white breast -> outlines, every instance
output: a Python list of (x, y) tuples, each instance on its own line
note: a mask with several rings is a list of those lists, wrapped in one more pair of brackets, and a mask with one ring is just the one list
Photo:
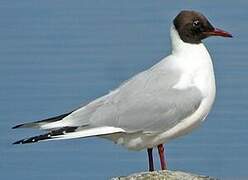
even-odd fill
[(174, 63), (175, 68), (177, 68), (182, 72), (182, 76), (180, 78), (179, 83), (175, 84), (173, 88), (180, 89), (186, 89), (190, 87), (191, 86), (195, 86), (199, 89), (200, 89), (204, 97), (206, 97), (214, 93), (215, 93), (215, 80), (212, 62), (211, 58), (207, 50), (203, 44), (197, 44), (199, 45), (195, 45), (192, 47), (187, 47), (188, 51), (186, 50), (179, 53), (175, 53), (174, 58), (169, 59)]

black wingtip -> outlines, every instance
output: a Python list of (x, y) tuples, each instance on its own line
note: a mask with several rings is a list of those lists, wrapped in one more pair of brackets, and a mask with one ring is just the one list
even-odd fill
[(17, 125), (13, 127), (12, 128), (12, 129), (16, 129), (21, 127), (25, 124), (21, 124)]
[(17, 141), (11, 144), (15, 145), (18, 144), (23, 144), (24, 140), (21, 140)]
[(23, 144), (32, 143), (38, 142), (38, 139), (35, 137), (32, 138), (24, 139), (14, 142), (13, 145), (19, 144)]
[(52, 138), (50, 133), (45, 134), (41, 135), (40, 135), (29, 138), (23, 139), (15, 142), (12, 144), (22, 144), (33, 143), (37, 143), (37, 142), (45, 140), (50, 139)]
[(41, 124), (42, 125), (43, 124), (55, 122), (60, 120), (72, 113), (74, 111), (71, 111), (71, 112), (59, 115), (54, 117), (41, 120), (38, 121), (25, 123), (17, 125), (13, 127), (12, 128), (12, 129), (23, 128), (39, 128)]
[[(63, 134), (75, 132), (78, 127), (76, 126), (74, 127), (64, 127), (57, 130), (52, 131), (48, 133), (32, 137), (20, 140), (13, 143), (14, 144), (21, 144), (34, 143), (46, 140), (57, 138), (57, 136), (63, 135)], [(19, 125), (12, 128), (17, 128), (23, 125)]]
[(33, 138), (24, 139), (14, 142), (13, 145), (19, 144), (23, 144), (32, 143), (38, 142), (39, 141), (35, 138), (37, 137), (33, 137)]

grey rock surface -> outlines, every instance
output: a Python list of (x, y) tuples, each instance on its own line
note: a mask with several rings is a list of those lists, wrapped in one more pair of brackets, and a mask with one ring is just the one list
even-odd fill
[(136, 173), (125, 177), (118, 177), (110, 179), (112, 180), (216, 180), (218, 179), (207, 176), (198, 175), (184, 172), (179, 171), (175, 171), (165, 170), (163, 171), (145, 172)]

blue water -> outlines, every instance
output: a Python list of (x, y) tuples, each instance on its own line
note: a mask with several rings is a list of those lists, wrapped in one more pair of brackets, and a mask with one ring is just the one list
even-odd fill
[(201, 128), (186, 136), (173, 141), (166, 145), (166, 151), (169, 168), (214, 176), (225, 179), (248, 179), (247, 163), (248, 159), (248, 124), (247, 120), (248, 110), (248, 73), (247, 46), (248, 42), (247, 33), (248, 2), (244, 0), (228, 1), (223, 0), (215, 1), (166, 1), (158, 0), (154, 1), (146, 0), (83, 0), (68, 1), (64, 0), (22, 1), (15, 0), (9, 1), (1, 0), (0, 5), (0, 95), (0, 169), (1, 179), (8, 180), (20, 179), (31, 180), (40, 180), (49, 179), (58, 180), (107, 179), (114, 176), (127, 175), (133, 172), (143, 171), (147, 169), (147, 162), (146, 151), (136, 152), (130, 152), (108, 141), (96, 138), (72, 140), (13, 146), (11, 143), (21, 138), (40, 133), (32, 130), (11, 130), (11, 127), (22, 122), (38, 120), (65, 112), (104, 94), (135, 74), (151, 66), (170, 52), (169, 29), (172, 18), (182, 9), (193, 9), (201, 11), (210, 18), (213, 24), (230, 32), (234, 35), (233, 39), (214, 38), (208, 39), (206, 43), (213, 57), (217, 82), (217, 95), (216, 102), (206, 121)]

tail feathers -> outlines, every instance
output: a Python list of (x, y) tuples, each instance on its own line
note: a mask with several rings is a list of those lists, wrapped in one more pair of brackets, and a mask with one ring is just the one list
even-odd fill
[(123, 129), (119, 128), (104, 126), (106, 127), (100, 127), (88, 129), (82, 129), (82, 127), (67, 127), (61, 128), (57, 130), (51, 131), (48, 133), (37, 136), (36, 136), (29, 138), (20, 140), (13, 143), (14, 144), (20, 144), (33, 143), (43, 141), (56, 140), (67, 139), (82, 138), (87, 137), (104, 135), (116, 133), (125, 132)]
[(12, 129), (21, 128), (39, 128), (43, 125), (49, 123), (55, 122), (61, 120), (65, 117), (72, 113), (73, 112), (68, 112), (70, 113), (67, 113), (60, 115), (50, 118), (34, 122), (26, 123), (14, 126), (13, 128), (12, 126)]

